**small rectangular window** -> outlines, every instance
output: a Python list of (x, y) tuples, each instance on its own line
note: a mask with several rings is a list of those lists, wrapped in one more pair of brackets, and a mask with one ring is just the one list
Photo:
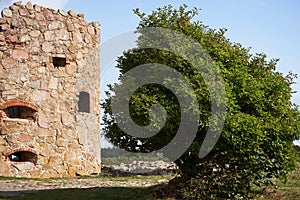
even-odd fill
[(62, 57), (53, 57), (52, 61), (55, 68), (56, 67), (65, 67), (66, 65), (66, 58)]
[(83, 112), (90, 113), (90, 94), (86, 92), (80, 92), (79, 97), (78, 108), (79, 106), (79, 112)]

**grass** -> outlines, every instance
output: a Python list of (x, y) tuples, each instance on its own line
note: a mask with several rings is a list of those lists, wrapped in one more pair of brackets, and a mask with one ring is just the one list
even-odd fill
[(289, 175), (287, 182), (283, 182), (278, 180), (274, 182), (277, 184), (277, 188), (270, 188), (265, 191), (263, 195), (257, 198), (257, 200), (295, 200), (300, 199), (300, 163), (298, 163), (298, 168)]
[(296, 199), (300, 199), (300, 170), (298, 170), (291, 174), (287, 183), (279, 183), (279, 190), (284, 193), (291, 199), (295, 199), (294, 197), (298, 197)]
[[(32, 193), (21, 194), (18, 196), (14, 196), (2, 198), (0, 192), (0, 199), (16, 200), (18, 199), (33, 200), (37, 200), (41, 199), (46, 200), (52, 200), (61, 199), (66, 200), (70, 199), (75, 200), (79, 199), (116, 200), (154, 200), (151, 194), (155, 187), (122, 187), (114, 186), (112, 187), (98, 187), (83, 189), (64, 189), (44, 190), (40, 190), (36, 192)], [(288, 181), (285, 183), (278, 181), (277, 182), (278, 187), (276, 189), (272, 188), (267, 189), (260, 197), (256, 198), (256, 200), (293, 200), (300, 199), (300, 163), (297, 170), (296, 170), (288, 177)], [(117, 182), (124, 182), (132, 180), (145, 180), (157, 183), (158, 180), (162, 179), (162, 176), (144, 176), (122, 177), (111, 177), (106, 175), (102, 175), (99, 177), (94, 177), (109, 181), (115, 181), (117, 186)], [(37, 179), (10, 178), (0, 177), (0, 179), (33, 180)], [(50, 181), (54, 179), (47, 179), (43, 180), (39, 179), (38, 181), (52, 182)], [(164, 179), (171, 179), (173, 176), (164, 176)]]

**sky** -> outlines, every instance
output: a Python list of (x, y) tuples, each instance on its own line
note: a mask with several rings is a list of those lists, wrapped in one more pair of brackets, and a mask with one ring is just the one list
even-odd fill
[[(85, 13), (85, 18), (88, 22), (97, 21), (101, 23), (101, 41), (102, 43), (116, 36), (125, 32), (134, 30), (139, 21), (138, 17), (134, 15), (132, 9), (139, 8), (142, 12), (149, 13), (159, 7), (166, 5), (172, 5), (176, 8), (185, 3), (189, 8), (197, 7), (201, 9), (198, 16), (194, 18), (215, 29), (224, 28), (228, 29), (226, 35), (231, 41), (240, 43), (245, 47), (251, 47), (251, 53), (266, 53), (269, 59), (276, 58), (280, 59), (277, 70), (285, 74), (291, 71), (300, 75), (300, 11), (300, 1), (294, 0), (214, 0), (189, 0), (181, 1), (155, 0), (151, 1), (147, 0), (129, 0), (131, 1), (117, 0), (104, 1), (96, 0), (33, 0), (30, 2), (48, 7), (64, 9), (65, 10), (75, 10), (79, 13)], [(105, 84), (116, 82), (118, 74), (114, 71), (112, 66), (101, 78), (101, 90), (106, 90)], [(300, 106), (300, 78), (298, 78), (295, 85), (293, 86), (293, 90), (298, 93), (294, 94), (292, 101)], [(0, 0), (0, 9), (11, 4), (14, 1), (8, 0)], [(107, 146), (106, 141), (103, 146)]]

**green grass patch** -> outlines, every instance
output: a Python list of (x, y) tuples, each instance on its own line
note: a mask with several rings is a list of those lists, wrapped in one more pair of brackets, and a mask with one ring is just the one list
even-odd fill
[(257, 200), (282, 200), (280, 199), (289, 200), (293, 200), (300, 199), (300, 163), (298, 163), (298, 168), (291, 173), (288, 177), (287, 181), (285, 182), (279, 181), (281, 180), (276, 180), (275, 182), (277, 186), (276, 188), (271, 188), (267, 189), (263, 195), (257, 198)]
[(300, 199), (300, 163), (298, 169), (291, 173), (291, 174), (288, 178), (287, 182), (278, 182), (277, 185), (278, 185), (278, 189), (277, 190), (285, 194), (286, 199), (292, 199), (290, 200)]

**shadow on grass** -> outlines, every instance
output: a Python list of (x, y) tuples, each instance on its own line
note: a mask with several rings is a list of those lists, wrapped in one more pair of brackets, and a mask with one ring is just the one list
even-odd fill
[(48, 200), (78, 200), (87, 199), (91, 200), (95, 199), (96, 200), (126, 200), (124, 199), (133, 200), (155, 200), (151, 195), (151, 188), (123, 187), (93, 187), (95, 188), (77, 189), (79, 188), (71, 189), (64, 189), (42, 190), (28, 191), (0, 192), (0, 199), (4, 199), (15, 200), (19, 199), (26, 200), (41, 200), (39, 199)]

